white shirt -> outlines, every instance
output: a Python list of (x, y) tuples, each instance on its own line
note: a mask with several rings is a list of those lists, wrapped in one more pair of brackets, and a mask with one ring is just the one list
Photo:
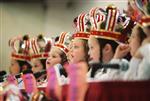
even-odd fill
[(147, 80), (150, 79), (150, 44), (147, 44), (143, 46), (140, 48), (140, 53), (142, 54), (143, 58), (140, 64), (137, 73), (138, 71), (137, 79), (143, 80)]

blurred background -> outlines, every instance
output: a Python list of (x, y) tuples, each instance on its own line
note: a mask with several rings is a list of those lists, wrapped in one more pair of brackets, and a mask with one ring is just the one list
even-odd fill
[(93, 7), (105, 7), (110, 4), (115, 4), (122, 12), (122, 10), (127, 8), (127, 0), (0, 0), (0, 70), (4, 70), (8, 71), (8, 69), (10, 65), (10, 57), (11, 49), (8, 45), (8, 40), (12, 37), (19, 35), (29, 34), (31, 37), (36, 36), (41, 33), (48, 37), (54, 37), (58, 35), (63, 31), (74, 33), (73, 26), (73, 19), (78, 16), (81, 12), (89, 12), (89, 10)]

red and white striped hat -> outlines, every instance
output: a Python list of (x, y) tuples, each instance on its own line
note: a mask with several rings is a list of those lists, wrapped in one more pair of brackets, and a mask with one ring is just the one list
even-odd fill
[(142, 26), (146, 26), (150, 25), (150, 16), (145, 17), (147, 16), (145, 16), (143, 17), (142, 18), (139, 22)]
[[(31, 60), (29, 52), (30, 47), (30, 43), (29, 39), (25, 40), (23, 40), (22, 36), (16, 36), (18, 37), (13, 37), (13, 38), (9, 40), (9, 45), (12, 49), (12, 52), (11, 57), (15, 59), (20, 60), (30, 61)], [(23, 45), (19, 46), (20, 44), (21, 42), (22, 44)], [(17, 44), (18, 42), (19, 44)]]
[(91, 31), (92, 30), (98, 30), (99, 29), (98, 26), (99, 28), (98, 24), (104, 21), (105, 21), (106, 15), (104, 14), (104, 10), (103, 9), (98, 7), (95, 7), (91, 9), (89, 13), (90, 21), (92, 25)]
[[(41, 39), (37, 38), (33, 38), (31, 41), (31, 50), (32, 48), (31, 58), (34, 59), (35, 58), (44, 59), (48, 58), (49, 55), (48, 54), (49, 50), (50, 51), (52, 44), (52, 40), (47, 38), (43, 37), (43, 35), (40, 35)], [(41, 40), (44, 44), (44, 45), (41, 49), (40, 44)], [(42, 49), (43, 48), (45, 49)]]
[(91, 28), (88, 26), (88, 22), (89, 18), (88, 14), (84, 13), (81, 13), (77, 18), (77, 31), (74, 35), (73, 33), (73, 38), (87, 39), (88, 39), (90, 34), (87, 30)]
[(144, 15), (139, 22), (142, 26), (145, 26), (150, 25), (150, 8), (149, 10), (150, 6), (150, 0), (134, 0), (135, 3), (138, 8)]
[[(104, 12), (100, 12), (100, 11), (104, 11), (100, 8), (95, 8), (91, 9), (90, 14), (93, 20), (95, 21), (94, 26), (94, 28), (97, 30), (91, 30), (91, 35), (92, 35), (98, 38), (102, 38), (116, 41), (123, 40), (125, 36), (120, 33), (121, 32), (117, 32), (115, 31), (115, 27), (116, 27), (119, 16), (119, 12), (117, 8), (113, 5), (109, 5), (111, 6), (108, 6), (105, 13), (108, 14), (106, 15), (105, 16)], [(105, 23), (104, 29), (102, 29), (98, 28), (97, 23), (101, 23), (102, 25), (102, 22)], [(98, 18), (94, 16), (99, 15), (99, 17), (104, 17), (104, 19), (96, 19)], [(99, 12), (96, 10), (100, 10)]]
[(62, 32), (59, 37), (59, 40), (53, 45), (56, 47), (60, 49), (65, 53), (68, 53), (69, 51), (68, 46), (71, 40), (71, 38), (70, 34), (66, 32)]

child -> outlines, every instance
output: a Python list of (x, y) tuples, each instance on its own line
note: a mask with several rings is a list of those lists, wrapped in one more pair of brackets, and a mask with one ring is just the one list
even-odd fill
[[(36, 39), (34, 37), (31, 41), (31, 50), (32, 48), (31, 53), (32, 51), (31, 55), (32, 69), (32, 70), (34, 74), (38, 74), (39, 72), (46, 71), (46, 60), (48, 57), (48, 52), (50, 51), (52, 43), (52, 40), (48, 39), (47, 39), (40, 34)], [(46, 72), (45, 74), (37, 75), (37, 76), (35, 75), (37, 81), (41, 81), (41, 80), (45, 79), (46, 75)]]
[[(123, 28), (129, 28), (126, 26), (122, 26), (125, 25), (126, 20), (124, 21), (122, 21), (122, 16), (120, 16), (116, 7), (112, 5), (111, 5), (107, 7), (106, 12), (103, 10), (99, 8), (95, 8), (91, 9), (90, 13), (91, 21), (91, 22), (95, 21), (97, 23), (92, 23), (93, 28), (92, 29), (90, 37), (88, 41), (89, 47), (89, 52), (90, 60), (89, 62), (90, 64), (95, 63), (102, 63), (106, 64), (110, 62), (114, 55), (114, 54), (119, 42), (125, 42), (127, 38), (127, 31)], [(91, 71), (90, 76), (96, 78), (94, 79), (102, 80), (110, 79), (114, 78), (109, 75), (113, 70), (111, 69), (106, 70), (104, 66), (104, 68), (96, 68), (92, 67), (90, 73)], [(97, 14), (100, 17), (96, 17)], [(133, 26), (133, 22), (131, 25)], [(114, 10), (113, 11), (113, 12), (110, 11)], [(104, 19), (99, 19), (102, 18)], [(128, 31), (130, 31), (129, 29)], [(105, 15), (106, 14), (108, 15)], [(112, 22), (114, 23), (111, 23)]]
[[(145, 14), (144, 15), (139, 22), (142, 27), (144, 32), (145, 32), (146, 36), (147, 36), (143, 42), (140, 48), (138, 49), (133, 57), (135, 60), (139, 60), (140, 62), (139, 61), (137, 65), (134, 65), (134, 67), (131, 65), (129, 69), (129, 70), (125, 76), (125, 79), (130, 80), (128, 79), (134, 80), (132, 79), (145, 80), (149, 80), (150, 78), (150, 74), (149, 76), (150, 67), (149, 69), (150, 65), (149, 59), (150, 57), (150, 36), (149, 38), (150, 34), (149, 35), (150, 30), (149, 23), (150, 22), (149, 18), (150, 20), (149, 14), (150, 16), (149, 6), (150, 8), (150, 3), (149, 1), (143, 2), (145, 1), (136, 1), (136, 4), (140, 11), (143, 11), (141, 12)], [(131, 60), (130, 64), (134, 64), (136, 62), (132, 61)], [(141, 2), (144, 5), (140, 6)], [(134, 68), (134, 72), (132, 71)], [(129, 75), (132, 74), (132, 76)]]
[(88, 47), (87, 40), (89, 36), (90, 35), (88, 31), (90, 30), (89, 21), (87, 14), (83, 13), (82, 13), (78, 16), (77, 21), (77, 27), (76, 25), (77, 29), (77, 33), (76, 31), (75, 34), (73, 34), (72, 46), (70, 52), (71, 57), (70, 62), (73, 63), (77, 63), (83, 61), (88, 62)]
[(32, 68), (33, 73), (39, 72), (46, 69), (46, 60), (48, 57), (48, 52), (50, 51), (52, 43), (52, 41), (47, 39), (44, 37), (42, 36), (44, 35), (40, 35), (36, 38), (38, 39), (32, 39), (31, 43), (32, 45), (32, 49), (33, 53), (31, 55), (32, 60), (31, 60), (33, 65)]
[[(63, 31), (60, 35), (59, 39), (54, 45), (51, 50), (49, 54), (49, 56), (46, 62), (46, 66), (47, 72), (48, 83), (46, 88), (47, 96), (50, 99), (59, 99), (60, 101), (61, 97), (61, 85), (68, 83), (67, 74), (65, 69), (64, 66), (68, 61), (67, 60), (67, 53), (69, 52), (68, 47), (70, 41), (70, 37), (69, 33), (64, 32)], [(54, 80), (53, 81), (53, 82), (50, 81)]]
[(90, 25), (88, 15), (84, 13), (81, 13), (76, 19), (76, 31), (73, 35), (73, 39), (71, 44), (70, 42), (70, 51), (68, 55), (69, 61), (69, 67), (68, 69), (69, 81), (70, 79), (69, 84), (67, 100), (69, 101), (73, 99), (74, 100), (83, 101), (87, 90), (88, 84), (87, 86), (86, 80), (86, 76), (88, 69), (89, 68), (87, 64), (88, 62), (88, 45), (87, 41), (89, 37)]
[[(30, 46), (29, 37), (30, 36), (26, 35), (22, 37), (20, 37), (20, 36), (12, 38), (9, 42), (9, 46), (12, 47), (13, 50), (12, 51), (11, 58), (12, 56), (11, 60), (10, 73), (11, 74), (15, 75), (24, 71), (28, 69), (31, 69), (30, 59), (31, 61), (29, 52)], [(19, 46), (16, 45), (18, 45), (17, 42), (19, 43)]]
[[(114, 56), (114, 59), (121, 59), (130, 51), (130, 53), (133, 58), (131, 60), (129, 67), (129, 69), (125, 75), (126, 80), (127, 79), (131, 79), (135, 78), (136, 74), (136, 66), (139, 65), (139, 64), (141, 60), (134, 58), (135, 55), (137, 51), (140, 47), (142, 43), (142, 42), (146, 37), (146, 35), (143, 30), (139, 25), (136, 25), (133, 29), (132, 33), (129, 40), (129, 45), (125, 44), (127, 45), (120, 44), (117, 48), (116, 52)], [(117, 60), (120, 61), (121, 63), (121, 60)], [(112, 60), (114, 61), (116, 60)], [(134, 70), (134, 74), (133, 72)]]
[[(71, 42), (71, 38), (69, 34), (70, 33), (62, 32), (60, 35), (58, 42), (55, 43), (50, 52), (49, 55), (48, 59), (46, 61), (46, 68), (49, 69), (47, 68), (51, 68), (55, 67), (56, 71), (60, 77), (59, 76), (59, 80), (60, 78), (64, 78), (67, 77), (67, 74), (64, 68), (63, 67), (66, 63), (68, 62), (67, 58), (67, 54), (69, 51), (68, 47), (70, 40)], [(57, 64), (61, 64), (62, 68), (55, 66)]]

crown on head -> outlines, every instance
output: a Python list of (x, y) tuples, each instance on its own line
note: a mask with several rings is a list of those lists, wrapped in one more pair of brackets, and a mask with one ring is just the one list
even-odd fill
[[(90, 17), (91, 22), (95, 22), (96, 23), (92, 23), (94, 28), (94, 30), (91, 30), (91, 35), (97, 37), (97, 38), (101, 38), (117, 41), (121, 41), (119, 40), (123, 41), (127, 39), (126, 38), (127, 36), (120, 33), (127, 27), (129, 20), (129, 19), (122, 20), (122, 15), (120, 14), (118, 9), (113, 5), (109, 5), (106, 9), (106, 11), (101, 8), (95, 7), (97, 8), (92, 8), (89, 13), (91, 18)], [(98, 20), (98, 17), (96, 17), (96, 15), (98, 16), (102, 18)]]
[(9, 45), (12, 49), (12, 55), (11, 53), (12, 58), (19, 60), (31, 61), (29, 60), (31, 60), (29, 52), (30, 46), (29, 36), (27, 35), (25, 35), (22, 39), (22, 36), (18, 36), (14, 37), (13, 38), (9, 40)]
[(105, 12), (102, 8), (96, 7), (94, 8), (92, 8), (89, 13), (90, 19), (92, 26), (91, 30), (98, 30), (99, 28), (98, 29), (99, 25), (98, 24), (104, 21), (105, 21), (106, 16)]
[(70, 34), (66, 32), (62, 32), (59, 37), (58, 43), (57, 41), (54, 45), (54, 46), (58, 47), (60, 49), (65, 53), (68, 53), (69, 51), (68, 46), (71, 40), (71, 38)]
[(35, 58), (45, 59), (46, 58), (49, 56), (48, 53), (50, 51), (52, 44), (52, 40), (45, 37), (42, 36), (44, 35), (39, 35), (37, 38), (33, 38), (31, 41), (31, 46), (32, 52), (31, 57), (32, 59)]
[(150, 1), (148, 0), (135, 0), (135, 3), (138, 8), (144, 15), (139, 22), (142, 26), (145, 26), (150, 25)]
[(77, 26), (77, 31), (74, 35), (73, 33), (73, 38), (87, 39), (88, 39), (90, 34), (89, 33), (90, 29), (89, 16), (85, 13), (81, 13), (77, 18), (77, 24), (76, 22)]

